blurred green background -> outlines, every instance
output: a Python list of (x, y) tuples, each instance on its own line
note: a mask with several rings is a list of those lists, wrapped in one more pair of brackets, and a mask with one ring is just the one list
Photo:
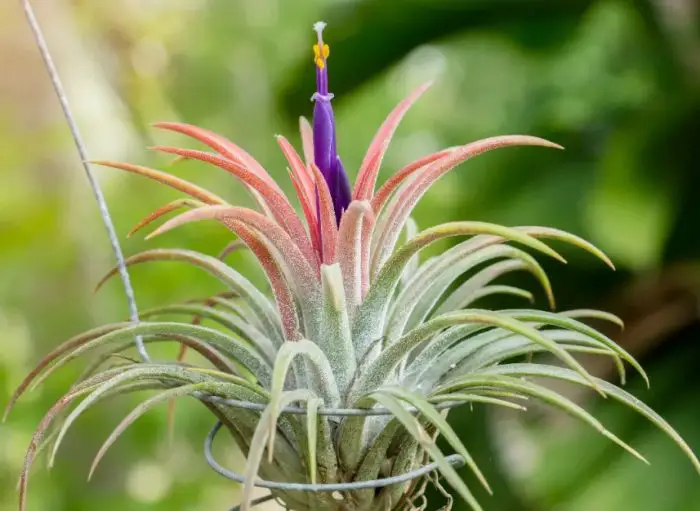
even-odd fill
[[(561, 307), (599, 307), (622, 315), (628, 328), (613, 335), (640, 359), (652, 378), (651, 391), (632, 378), (628, 387), (670, 421), (697, 451), (700, 447), (700, 307), (700, 199), (700, 8), (695, 0), (303, 0), (38, 0), (34, 1), (92, 156), (166, 166), (145, 149), (146, 145), (181, 140), (148, 128), (156, 120), (183, 120), (221, 132), (251, 152), (291, 191), (273, 133), (285, 133), (298, 145), (297, 115), (310, 115), (313, 81), (311, 24), (320, 18), (329, 21), (331, 87), (336, 96), (340, 152), (352, 178), (377, 127), (394, 104), (419, 83), (434, 77), (435, 85), (403, 121), (384, 163), (383, 178), (412, 159), (443, 147), (497, 134), (525, 133), (547, 137), (568, 147), (566, 152), (511, 148), (482, 156), (442, 179), (420, 203), (415, 217), (422, 227), (450, 219), (478, 219), (513, 225), (546, 224), (566, 229), (594, 241), (614, 258), (619, 271), (611, 272), (588, 256), (571, 252), (568, 267), (548, 265)], [(127, 316), (122, 288), (116, 280), (95, 296), (92, 287), (113, 262), (103, 226), (17, 1), (0, 4), (0, 303), (0, 405), (41, 355), (66, 338), (95, 325)], [(700, 479), (671, 442), (630, 412), (583, 394), (579, 401), (653, 462), (648, 468), (586, 428), (557, 413), (536, 409), (523, 416), (462, 410), (450, 416), (495, 488), (495, 497), (480, 496), (490, 511), (690, 511), (700, 508)], [(200, 447), (212, 419), (192, 402), (178, 405), (174, 444), (168, 444), (165, 409), (147, 414), (120, 439), (89, 484), (85, 480), (91, 457), (114, 425), (140, 398), (115, 399), (88, 413), (69, 437), (52, 472), (38, 462), (30, 485), (30, 510), (224, 510), (237, 502), (238, 489), (208, 470)], [(0, 511), (16, 509), (15, 484), (32, 431), (46, 411), (82, 370), (76, 362), (23, 399), (0, 432)], [(215, 282), (184, 266), (164, 264), (135, 268), (132, 275), (141, 308), (216, 292)], [(137, 177), (97, 168), (121, 237), (148, 212), (178, 195)], [(139, 236), (123, 242), (127, 255), (151, 246), (183, 246), (215, 254), (229, 239), (216, 225), (200, 224), (146, 244)], [(184, 162), (171, 170), (224, 196), (247, 203), (240, 185), (215, 169)], [(231, 259), (264, 282), (248, 254), (238, 254)], [(609, 367), (593, 360), (592, 372), (610, 376)], [(230, 452), (229, 464), (242, 461)]]

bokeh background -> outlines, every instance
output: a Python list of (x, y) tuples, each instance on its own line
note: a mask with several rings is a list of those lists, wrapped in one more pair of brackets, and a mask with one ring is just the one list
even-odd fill
[[(167, 166), (144, 148), (173, 138), (148, 128), (156, 120), (183, 120), (221, 132), (251, 152), (290, 190), (283, 161), (271, 135), (284, 132), (298, 145), (297, 117), (311, 114), (313, 21), (327, 19), (340, 150), (351, 177), (382, 118), (406, 92), (428, 78), (436, 83), (402, 123), (383, 166), (384, 178), (409, 160), (437, 149), (496, 134), (528, 132), (565, 144), (567, 152), (509, 148), (480, 157), (442, 179), (420, 203), (415, 217), (422, 227), (450, 219), (478, 219), (513, 225), (544, 224), (566, 229), (592, 240), (612, 256), (619, 268), (613, 273), (586, 255), (568, 252), (569, 266), (548, 265), (561, 307), (601, 307), (623, 316), (628, 328), (611, 334), (643, 361), (653, 381), (648, 391), (633, 377), (628, 386), (663, 415), (700, 451), (700, 324), (699, 319), (700, 259), (700, 8), (695, 0), (74, 0), (34, 0), (92, 157)], [(71, 334), (127, 316), (122, 288), (116, 280), (94, 295), (92, 287), (113, 262), (107, 239), (75, 151), (17, 1), (3, 1), (0, 10), (0, 405), (41, 355)], [(480, 496), (488, 511), (690, 511), (700, 508), (700, 480), (674, 445), (641, 418), (595, 396), (580, 395), (580, 402), (652, 461), (649, 469), (589, 430), (557, 413), (536, 409), (523, 416), (462, 409), (450, 417), (496, 489), (495, 497)], [(192, 402), (178, 405), (173, 444), (168, 441), (165, 409), (149, 413), (119, 439), (89, 485), (85, 480), (91, 458), (107, 434), (140, 398), (136, 396), (106, 402), (80, 420), (50, 472), (39, 461), (30, 484), (30, 510), (224, 510), (236, 503), (238, 488), (210, 472), (200, 453), (211, 418)], [(44, 413), (85, 367), (80, 361), (54, 375), (43, 388), (27, 395), (0, 430), (0, 511), (16, 509), (15, 484), (32, 431)], [(216, 292), (215, 282), (184, 266), (163, 264), (135, 268), (132, 274), (141, 308)], [(96, 168), (122, 238), (138, 219), (177, 194), (140, 178)], [(183, 246), (215, 254), (229, 239), (216, 225), (197, 224), (147, 244), (139, 237), (123, 241), (127, 255), (152, 246)], [(171, 170), (234, 200), (248, 202), (239, 184), (215, 169), (182, 162)], [(231, 260), (264, 282), (248, 255), (237, 254)], [(611, 369), (593, 360), (592, 370), (605, 377)], [(227, 461), (241, 464), (241, 457), (230, 451)]]

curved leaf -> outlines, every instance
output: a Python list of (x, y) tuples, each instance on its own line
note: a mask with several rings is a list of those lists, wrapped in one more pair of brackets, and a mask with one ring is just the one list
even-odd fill
[(353, 326), (353, 337), (356, 347), (356, 353), (360, 354), (365, 353), (372, 340), (381, 337), (389, 301), (397, 286), (404, 269), (413, 256), (429, 245), (441, 239), (457, 236), (488, 234), (493, 235), (481, 237), (480, 246), (475, 243), (474, 250), (509, 240), (517, 242), (561, 260), (561, 256), (546, 245), (524, 233), (505, 227), (482, 222), (455, 222), (444, 224), (425, 230), (398, 250), (384, 265), (376, 277), (369, 293), (358, 310)]
[[(124, 260), (127, 267), (138, 264), (154, 261), (179, 261), (188, 263), (203, 269), (228, 286), (249, 305), (253, 318), (259, 322), (262, 329), (273, 338), (281, 341), (283, 338), (278, 315), (267, 297), (255, 286), (249, 280), (220, 260), (214, 257), (189, 250), (181, 249), (155, 249), (141, 252)], [(97, 284), (97, 290), (110, 278), (118, 273), (118, 269), (114, 268)]]

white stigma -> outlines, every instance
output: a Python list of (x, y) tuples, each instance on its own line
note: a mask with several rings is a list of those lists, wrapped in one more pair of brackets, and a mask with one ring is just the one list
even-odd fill
[(323, 21), (319, 21), (315, 23), (314, 22), (313, 28), (320, 36), (327, 25), (327, 23)]
[(327, 25), (327, 23), (323, 21), (319, 21), (315, 23), (314, 23), (313, 27), (314, 31), (316, 31), (318, 38), (319, 45), (323, 45), (323, 41), (322, 34)]

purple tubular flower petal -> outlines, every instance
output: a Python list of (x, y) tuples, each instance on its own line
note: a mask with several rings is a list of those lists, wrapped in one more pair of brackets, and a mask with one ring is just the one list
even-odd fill
[(335, 125), (333, 113), (330, 102), (331, 99), (318, 93), (314, 95), (313, 126), (314, 152), (314, 161), (326, 180), (331, 191), (333, 191), (332, 180), (332, 173), (336, 157), (335, 136)]
[(312, 98), (314, 102), (313, 119), (314, 160), (329, 188), (333, 202), (336, 219), (339, 225), (342, 214), (347, 208), (351, 199), (351, 195), (349, 179), (337, 154), (335, 122), (331, 101), (333, 96), (328, 89), (328, 70), (327, 63), (328, 47), (323, 43), (322, 34), (325, 24), (317, 23), (314, 27), (318, 35), (318, 43), (314, 50), (314, 61), (316, 65), (316, 92)]
[(348, 176), (343, 167), (340, 157), (336, 156), (336, 173), (337, 178), (336, 182), (335, 191), (333, 195), (337, 222), (340, 223), (340, 219), (343, 213), (347, 210), (352, 198), (352, 194), (351, 185)]

